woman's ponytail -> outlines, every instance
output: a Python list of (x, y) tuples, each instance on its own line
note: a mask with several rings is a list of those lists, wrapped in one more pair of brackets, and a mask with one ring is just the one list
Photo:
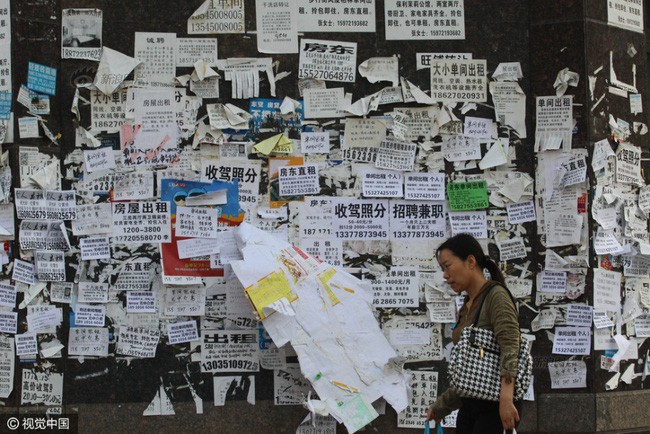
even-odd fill
[(489, 257), (485, 256), (484, 263), (485, 269), (486, 267), (491, 276), (491, 279), (500, 283), (505, 286), (505, 280), (503, 275), (498, 265)]

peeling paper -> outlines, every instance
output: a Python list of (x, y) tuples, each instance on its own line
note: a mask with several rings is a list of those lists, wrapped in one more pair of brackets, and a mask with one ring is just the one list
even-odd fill
[(101, 146), (101, 143), (91, 132), (80, 126), (78, 129), (83, 130), (83, 134), (88, 141), (86, 144), (90, 147), (93, 148), (97, 148)]
[(162, 383), (158, 391), (149, 405), (143, 412), (143, 416), (175, 415), (174, 409), (170, 399), (165, 390)]
[(80, 122), (81, 118), (78, 105), (79, 101), (79, 89), (77, 88), (74, 95), (73, 100), (71, 107), (71, 112), (75, 115), (75, 119), (79, 122)]
[(122, 83), (126, 78), (141, 61), (135, 58), (131, 57), (109, 48), (104, 45), (102, 50), (102, 54), (95, 78), (93, 82), (94, 86), (103, 93), (110, 96)]
[(616, 119), (612, 114), (609, 114), (608, 124), (612, 133), (617, 139), (622, 140), (626, 140), (630, 133), (629, 129), (629, 125), (625, 121), (620, 119)]
[(401, 84), (403, 95), (404, 102), (414, 102), (431, 105), (436, 104), (436, 102), (430, 96), (425, 93), (418, 87), (409, 81), (401, 77)]
[(211, 3), (211, 0), (205, 0), (191, 15), (191, 17), (198, 17), (201, 15), (205, 14), (209, 8)]
[(632, 383), (633, 379), (640, 375), (635, 373), (635, 366), (634, 364), (630, 364), (621, 375), (620, 377), (620, 381), (622, 381), (628, 385)]
[[(262, 141), (253, 146), (253, 150), (260, 153), (264, 155), (269, 155), (271, 152), (276, 151), (276, 148), (289, 147), (293, 148), (293, 141), (281, 133), (281, 134), (276, 135)], [(287, 153), (291, 153), (291, 151)]]
[(2, 381), (0, 383), (0, 391), (1, 389), (0, 398), (7, 398), (11, 395), (14, 386), (15, 354), (15, 346), (13, 337), (5, 336), (0, 336), (0, 364), (3, 369)]
[(648, 128), (646, 124), (644, 123), (638, 122), (634, 121), (636, 122), (633, 122), (633, 129), (634, 133), (640, 135), (644, 135), (648, 133)]
[(224, 376), (220, 377), (214, 376), (213, 379), (214, 401), (214, 406), (224, 406), (228, 397), (228, 393), (232, 386), (239, 387), (241, 388), (244, 382), (244, 377), (251, 381), (250, 382), (246, 399), (249, 404), (255, 405), (255, 377), (246, 375), (244, 376)]
[(630, 94), (629, 96), (630, 108), (630, 112), (635, 115), (636, 115), (643, 112), (642, 95), (638, 94)]
[(555, 322), (558, 315), (558, 309), (554, 308), (546, 309), (540, 311), (538, 315), (531, 321), (531, 331), (536, 332), (542, 329), (551, 329), (555, 326)]
[(591, 163), (594, 173), (606, 167), (608, 158), (615, 156), (615, 154), (609, 143), (608, 139), (604, 139), (595, 143)]
[(188, 84), (191, 78), (191, 76), (190, 74), (187, 74), (183, 75), (175, 77), (175, 79), (182, 87), (186, 87)]
[(523, 77), (523, 75), (520, 62), (508, 62), (504, 63), (499, 63), (492, 76), (492, 79), (498, 82), (507, 81), (517, 81)]
[(188, 196), (186, 199), (186, 206), (204, 206), (223, 205), (227, 203), (227, 189), (222, 189), (214, 191), (195, 196)]
[(286, 115), (295, 113), (297, 109), (302, 107), (301, 103), (287, 96), (283, 100), (280, 106), (280, 111), (282, 115)]
[(205, 79), (212, 77), (216, 77), (220, 78), (220, 75), (213, 69), (205, 61), (201, 59), (194, 63), (194, 70), (191, 76), (192, 81), (202, 81)]
[(219, 129), (213, 129), (210, 125), (200, 122), (193, 136), (192, 149), (197, 149), (200, 145), (205, 143), (210, 144), (218, 145), (222, 144), (224, 140), (224, 136), (223, 132)]
[(263, 314), (267, 317), (276, 312), (279, 314), (291, 316), (295, 316), (296, 314), (289, 301), (286, 297), (278, 300), (262, 308)]
[(39, 119), (39, 122), (46, 136), (53, 144), (58, 145), (59, 145), (58, 140), (61, 136), (60, 132), (55, 136), (46, 125), (46, 121), (42, 119)]
[(282, 79), (283, 79), (291, 75), (292, 73), (289, 71), (284, 71), (277, 73), (275, 76), (275, 81), (276, 83)]
[(369, 96), (364, 97), (351, 104), (346, 107), (342, 108), (343, 111), (347, 112), (356, 116), (364, 116), (368, 115), (372, 111), (374, 111), (378, 109), (381, 98), (382, 90)]
[(633, 83), (632, 85), (624, 83), (618, 80), (614, 68), (613, 55), (613, 51), (610, 50), (610, 83), (614, 86), (625, 91), (635, 94), (639, 93), (636, 86), (636, 64), (633, 64), (632, 67)]
[[(462, 108), (461, 106), (460, 112), (464, 115), (471, 111), (476, 111), (478, 107), (476, 103), (474, 102), (464, 102)], [(451, 108), (455, 107), (456, 103), (449, 103), (450, 108)]]
[(617, 389), (619, 380), (621, 376), (621, 374), (620, 373), (616, 373), (611, 379), (606, 382), (605, 387), (606, 390), (613, 390)]
[(207, 104), (206, 109), (208, 113), (210, 125), (212, 129), (222, 130), (225, 129), (235, 129), (240, 130), (248, 128), (248, 122), (251, 116), (248, 112), (232, 104), (227, 103), (225, 104)]
[(45, 342), (40, 345), (40, 355), (42, 358), (59, 357), (61, 356), (60, 351), (65, 347), (58, 340), (51, 342)]
[(316, 415), (318, 414), (309, 413), (297, 428), (296, 434), (317, 434), (336, 433), (336, 420), (331, 417)]
[(511, 127), (517, 134), (521, 138), (527, 138), (526, 119), (526, 96), (517, 82), (489, 82), (489, 90), (492, 96), (497, 119), (502, 126), (507, 125)]
[(361, 63), (358, 67), (359, 74), (367, 79), (371, 83), (376, 83), (380, 81), (390, 81), (393, 86), (397, 86), (399, 81), (399, 76), (398, 59), (396, 55), (391, 57), (373, 57), (368, 59)]
[(309, 398), (311, 397), (311, 392), (310, 390), (307, 400), (304, 405), (306, 409), (310, 411), (310, 413), (315, 415), (326, 416), (330, 415), (327, 404), (323, 401)]
[(577, 87), (579, 80), (579, 74), (575, 72), (570, 71), (568, 67), (559, 71), (557, 75), (553, 86), (556, 90), (556, 96), (563, 96), (566, 92), (569, 86)]
[(24, 292), (24, 297), (23, 301), (19, 305), (19, 309), (23, 309), (27, 307), (32, 300), (47, 286), (47, 282), (36, 282), (34, 285), (30, 285)]
[(287, 219), (288, 209), (286, 205), (278, 208), (272, 208), (261, 206), (259, 206), (257, 210), (257, 214), (260, 218), (264, 219), (279, 220), (283, 220)]
[(512, 201), (512, 202), (517, 203), (519, 202), (526, 192), (526, 189), (532, 184), (533, 180), (527, 175), (520, 177), (515, 179), (502, 187), (498, 191), (498, 193), (504, 196)]
[(616, 334), (613, 338), (616, 343), (618, 350), (612, 358), (612, 363), (609, 369), (610, 372), (616, 371), (620, 363), (620, 361), (624, 359), (624, 356), (631, 344), (630, 340), (620, 334)]
[(191, 383), (190, 379), (187, 374), (184, 374), (184, 377), (187, 382), (191, 395), (195, 403), (196, 410), (196, 414), (203, 414), (203, 401), (199, 395), (197, 393)]
[(275, 77), (273, 73), (272, 58), (228, 58), (230, 59), (217, 60), (217, 67), (225, 72), (225, 80), (231, 81), (232, 87), (231, 99), (249, 99), (255, 97), (259, 97), (259, 72), (266, 72), (270, 87), (270, 92), (272, 96), (276, 95)]
[(479, 168), (483, 170), (502, 165), (508, 163), (507, 153), (501, 143), (501, 140), (496, 140), (479, 163)]
[[(546, 96), (536, 98), (536, 122), (535, 143), (534, 148), (535, 152), (560, 149), (561, 145), (564, 151), (571, 150), (573, 130), (573, 95), (561, 96), (561, 100), (554, 96), (550, 97)], [(558, 107), (557, 101), (561, 105)]]

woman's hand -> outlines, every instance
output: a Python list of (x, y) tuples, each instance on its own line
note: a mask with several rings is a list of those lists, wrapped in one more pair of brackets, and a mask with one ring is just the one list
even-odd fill
[(503, 427), (506, 430), (511, 430), (515, 428), (515, 425), (520, 419), (517, 409), (512, 401), (505, 401), (501, 400), (499, 406), (499, 412)]
[(428, 408), (426, 418), (427, 421), (433, 420), (437, 423), (439, 423), (441, 419), (442, 418), (436, 417), (435, 413), (433, 409), (433, 405)]

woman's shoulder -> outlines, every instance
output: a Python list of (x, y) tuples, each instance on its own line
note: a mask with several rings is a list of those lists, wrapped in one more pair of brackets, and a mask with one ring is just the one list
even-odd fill
[(505, 294), (509, 294), (509, 291), (503, 283), (494, 280), (490, 280), (486, 283), (491, 286), (491, 288), (488, 293), (494, 293), (501, 292)]
[(510, 292), (505, 285), (499, 282), (495, 281), (488, 281), (493, 285), (492, 287), (486, 296), (485, 301), (487, 303), (491, 301), (496, 301), (503, 302), (507, 301), (509, 303), (513, 302), (512, 296)]

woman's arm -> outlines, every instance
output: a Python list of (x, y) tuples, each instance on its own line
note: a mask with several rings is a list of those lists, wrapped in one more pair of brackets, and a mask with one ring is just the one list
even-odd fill
[(514, 429), (516, 424), (520, 419), (518, 412), (514, 404), (514, 380), (503, 377), (501, 379), (501, 385), (499, 405), (499, 412), (503, 427), (505, 430)]
[(426, 418), (428, 420), (435, 420), (436, 423), (449, 414), (460, 407), (462, 403), (460, 397), (455, 390), (450, 388), (446, 390), (443, 394), (439, 395), (435, 402), (428, 407)]
[(504, 429), (513, 429), (520, 416), (514, 404), (514, 392), (515, 380), (517, 375), (519, 346), (521, 337), (519, 328), (518, 315), (508, 292), (503, 287), (494, 287), (485, 303), (486, 312), (489, 316), (489, 321), (501, 350), (500, 359), (500, 366), (501, 384), (499, 404), (499, 412)]

